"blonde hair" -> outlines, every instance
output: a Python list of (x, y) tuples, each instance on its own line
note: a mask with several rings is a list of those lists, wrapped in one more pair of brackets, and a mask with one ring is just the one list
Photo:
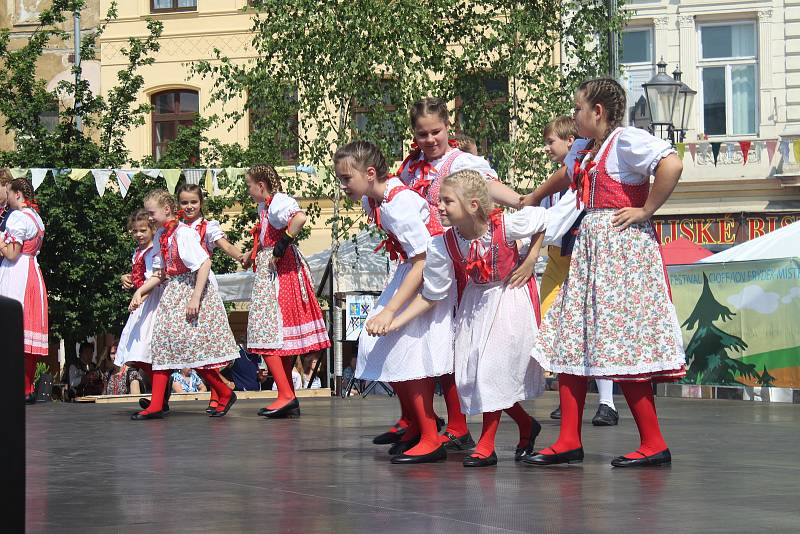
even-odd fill
[(176, 215), (178, 210), (177, 202), (174, 196), (164, 189), (156, 189), (147, 193), (142, 202), (156, 202), (161, 208), (170, 208), (172, 215)]
[(143, 208), (139, 208), (133, 212), (129, 215), (127, 223), (127, 227), (128, 231), (132, 231), (135, 224), (139, 222), (143, 222), (147, 223), (151, 230), (155, 232), (156, 226), (154, 222), (150, 220), (148, 213)]
[(559, 116), (548, 123), (542, 130), (542, 137), (545, 138), (551, 134), (553, 134), (558, 138), (567, 141), (570, 137), (577, 138), (577, 128), (573, 118), (568, 116)]
[(490, 197), (486, 180), (478, 171), (468, 169), (453, 173), (445, 177), (442, 181), (442, 186), (452, 187), (456, 192), (461, 202), (465, 205), (469, 201), (474, 199), (478, 201), (479, 208), (477, 214), (478, 218), (483, 222), (488, 221), (491, 213), (494, 209), (494, 204)]
[(3, 168), (1, 169), (0, 170), (0, 185), (4, 186), (7, 185), (11, 182), (13, 178), (9, 170), (4, 168)]

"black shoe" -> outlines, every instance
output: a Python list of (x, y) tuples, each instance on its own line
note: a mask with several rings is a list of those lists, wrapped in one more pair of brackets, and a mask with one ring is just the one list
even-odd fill
[[(140, 398), (139, 403), (140, 407), (145, 410), (150, 406), (152, 400), (145, 398)], [(162, 412), (165, 414), (169, 413), (170, 409), (168, 404), (165, 399), (162, 406)]]
[(36, 404), (37, 400), (37, 397), (35, 393), (32, 393), (34, 394), (26, 395), (24, 400), (25, 404)]
[(483, 458), (476, 456), (472, 455), (465, 457), (462, 463), (464, 467), (482, 467), (493, 466), (497, 464), (498, 460), (495, 452), (493, 451), (489, 457)]
[(392, 444), (399, 442), (401, 438), (404, 434), (407, 428), (396, 424), (392, 427), (396, 430), (392, 431), (385, 432), (377, 436), (372, 440), (373, 444), (379, 445)]
[(263, 414), (260, 409), (259, 414), (267, 418), (276, 419), (282, 418), (295, 417), (300, 415), (300, 404), (298, 399), (294, 397), (294, 399), (282, 407), (275, 409), (263, 409)]
[[(218, 405), (219, 407), (219, 402), (217, 401), (210, 401), (209, 404), (205, 410), (205, 412), (209, 415), (213, 414), (217, 409)], [(211, 402), (217, 402), (216, 406), (211, 407)]]
[(232, 391), (231, 396), (229, 400), (225, 406), (223, 410), (217, 410), (210, 414), (210, 417), (222, 417), (226, 415), (237, 399), (236, 393)]
[(529, 437), (529, 442), (527, 446), (523, 448), (517, 447), (515, 450), (514, 458), (515, 462), (521, 461), (523, 457), (532, 454), (534, 448), (534, 444), (537, 437), (540, 433), (542, 428), (538, 421), (534, 418), (530, 418), (532, 419), (532, 428), (531, 433)]
[(447, 460), (447, 452), (444, 446), (441, 446), (429, 454), (424, 455), (410, 456), (405, 454), (401, 454), (392, 458), (391, 461), (392, 464), (410, 464), (429, 463)]
[(144, 414), (137, 412), (131, 415), (131, 420), (140, 420), (159, 419), (163, 419), (164, 415), (163, 411), (160, 411), (146, 414)]
[(550, 413), (550, 417), (551, 419), (560, 420), (561, 418), (561, 409), (560, 404), (557, 408)]
[(638, 451), (635, 451), (643, 457), (631, 459), (620, 456), (612, 460), (611, 465), (615, 467), (651, 467), (671, 464), (671, 454), (669, 449), (665, 449), (664, 451), (648, 456)]
[(446, 450), (466, 450), (474, 448), (476, 444), (475, 443), (469, 432), (459, 438), (449, 432), (445, 432), (443, 436), (447, 437), (449, 441), (443, 444)]
[(400, 441), (396, 443), (388, 450), (388, 454), (392, 456), (403, 454), (407, 451), (415, 446), (419, 443), (420, 438), (418, 437), (405, 441)]
[(582, 447), (561, 453), (549, 454), (543, 454), (540, 452), (533, 453), (522, 458), (522, 462), (533, 465), (552, 465), (564, 463), (579, 463), (583, 461), (584, 453)]
[(619, 416), (616, 410), (604, 404), (600, 404), (595, 415), (592, 420), (592, 424), (595, 426), (614, 426), (618, 425)]

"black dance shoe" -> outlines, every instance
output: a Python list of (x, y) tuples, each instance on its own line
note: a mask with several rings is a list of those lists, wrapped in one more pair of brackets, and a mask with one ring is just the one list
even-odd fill
[(614, 467), (651, 467), (667, 465), (671, 465), (671, 454), (669, 449), (665, 449), (664, 451), (648, 456), (638, 451), (635, 451), (643, 457), (630, 459), (623, 456), (620, 456), (612, 460), (611, 465)]
[(493, 466), (497, 464), (498, 460), (495, 452), (493, 451), (489, 457), (483, 458), (476, 456), (472, 455), (465, 457), (462, 463), (464, 467), (484, 467)]
[[(145, 398), (139, 398), (139, 404), (142, 409), (145, 410), (150, 406), (152, 400)], [(162, 406), (162, 412), (165, 414), (169, 413), (170, 410), (168, 402), (167, 403), (165, 399)]]
[(28, 395), (25, 396), (24, 400), (25, 404), (36, 404), (37, 400), (37, 396), (35, 393)]
[(294, 399), (282, 407), (275, 409), (263, 409), (263, 414), (260, 409), (259, 414), (270, 419), (275, 419), (295, 417), (300, 416), (300, 404), (298, 399), (294, 397)]
[(396, 424), (392, 426), (396, 431), (391, 431), (385, 432), (373, 438), (372, 443), (377, 445), (381, 445), (392, 444), (399, 442), (402, 437), (405, 433), (407, 427), (403, 427)]
[(549, 465), (553, 465), (565, 463), (579, 463), (583, 461), (584, 456), (584, 452), (582, 448), (579, 448), (561, 453), (549, 454), (543, 454), (540, 452), (535, 452), (525, 456), (520, 460), (527, 464), (544, 466)]
[(151, 412), (153, 413), (144, 414), (137, 412), (131, 415), (131, 420), (140, 420), (159, 419), (163, 419), (164, 415), (163, 411)]
[(392, 464), (410, 464), (429, 463), (447, 460), (447, 452), (444, 446), (441, 446), (429, 454), (410, 456), (411, 455), (401, 454), (390, 459)]
[(592, 426), (614, 426), (618, 425), (619, 416), (616, 410), (604, 404), (600, 404), (595, 415), (592, 420)]
[(392, 445), (388, 451), (388, 454), (392, 456), (396, 456), (404, 453), (415, 446), (419, 443), (420, 438), (418, 435), (417, 437), (406, 441), (400, 441)]
[[(209, 404), (205, 410), (205, 412), (209, 415), (214, 414), (212, 413), (216, 412), (218, 405), (219, 407), (219, 402), (217, 401), (210, 401)], [(211, 407), (211, 402), (216, 402), (216, 406)]]
[(445, 432), (443, 436), (447, 437), (448, 441), (444, 445), (445, 449), (450, 450), (466, 450), (474, 448), (476, 444), (468, 431), (465, 435), (458, 437), (449, 432)]
[(561, 418), (561, 409), (560, 404), (557, 408), (550, 413), (550, 418), (556, 420), (560, 420)]
[(210, 414), (210, 417), (222, 417), (226, 415), (237, 399), (236, 393), (232, 391), (231, 396), (229, 400), (225, 406), (223, 410), (217, 410)]
[(532, 427), (528, 445), (524, 448), (518, 447), (515, 450), (514, 458), (515, 462), (521, 461), (524, 456), (531, 455), (534, 449), (535, 440), (540, 433), (542, 428), (538, 421), (534, 418), (532, 418)]

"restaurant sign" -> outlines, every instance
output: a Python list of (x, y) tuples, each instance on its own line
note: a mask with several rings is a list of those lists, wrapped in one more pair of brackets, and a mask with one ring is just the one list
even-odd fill
[(653, 224), (663, 246), (681, 237), (685, 238), (699, 245), (733, 245), (745, 242), (759, 237), (800, 220), (800, 212), (784, 212), (780, 213), (747, 213), (677, 216), (653, 216)]

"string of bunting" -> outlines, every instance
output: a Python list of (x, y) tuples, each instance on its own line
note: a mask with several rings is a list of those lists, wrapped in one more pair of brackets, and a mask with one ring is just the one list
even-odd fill
[(779, 152), (784, 161), (788, 162), (792, 155), (796, 163), (800, 163), (800, 139), (791, 140), (785, 139), (781, 140), (773, 139), (771, 140), (745, 140), (726, 142), (702, 141), (695, 143), (676, 142), (676, 150), (680, 159), (684, 158), (687, 148), (691, 156), (692, 161), (696, 163), (698, 146), (703, 154), (711, 154), (715, 167), (718, 163), (720, 153), (724, 144), (727, 158), (732, 161), (738, 148), (742, 155), (742, 162), (745, 166), (748, 162), (751, 148), (756, 151), (767, 150), (767, 163), (771, 164), (776, 153)]

